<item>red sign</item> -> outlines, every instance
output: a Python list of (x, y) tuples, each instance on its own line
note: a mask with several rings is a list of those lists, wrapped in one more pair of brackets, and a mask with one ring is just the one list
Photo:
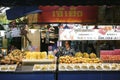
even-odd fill
[(63, 23), (67, 22), (71, 23), (72, 21), (72, 23), (76, 22), (74, 23), (87, 22), (96, 22), (98, 17), (98, 7), (96, 6), (39, 6), (39, 9), (43, 11), (40, 13), (39, 14), (38, 18), (38, 22), (58, 22)]
[(113, 50), (100, 50), (100, 57), (103, 62), (120, 62), (120, 49), (117, 49)]

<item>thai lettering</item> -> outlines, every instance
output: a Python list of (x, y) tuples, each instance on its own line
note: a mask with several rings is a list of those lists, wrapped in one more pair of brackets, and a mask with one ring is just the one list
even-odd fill
[(53, 11), (52, 14), (53, 17), (80, 17), (84, 14), (83, 13), (81, 10), (77, 10), (75, 7), (71, 7), (69, 10), (63, 9), (65, 8), (60, 8), (56, 10)]

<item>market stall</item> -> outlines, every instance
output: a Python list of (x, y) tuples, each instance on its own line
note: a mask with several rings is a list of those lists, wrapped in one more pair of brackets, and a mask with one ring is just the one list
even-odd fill
[[(120, 79), (119, 75), (120, 71), (120, 60), (119, 55), (120, 57), (120, 51), (118, 47), (115, 47), (119, 45), (115, 40), (120, 40), (119, 33), (119, 26), (113, 25), (97, 25), (93, 24), (96, 23), (97, 19), (97, 15), (98, 7), (94, 6), (95, 7), (85, 6), (87, 7), (81, 6), (76, 6), (78, 7), (72, 6), (68, 7), (69, 6), (41, 6), (39, 7), (43, 12), (38, 15), (39, 16), (38, 21), (40, 23), (47, 23), (45, 24), (41, 24), (39, 29), (40, 37), (39, 41), (41, 46), (40, 47), (40, 51), (37, 51), (35, 48), (34, 51), (31, 44), (28, 50), (21, 50), (15, 49), (1, 59), (0, 72), (0, 76), (2, 80), (12, 79), (17, 80), (39, 80), (37, 79), (46, 80), (81, 80), (79, 79), (86, 80), (114, 80), (112, 79), (118, 80)], [(55, 32), (55, 27), (52, 25), (55, 25), (59, 31), (57, 31), (59, 36), (57, 36), (58, 40), (55, 42), (52, 42), (52, 39), (56, 37), (54, 32)], [(113, 39), (116, 44), (114, 45), (108, 43)], [(70, 51), (66, 49), (65, 45), (70, 45)], [(36, 34), (31, 34), (33, 39), (34, 39), (36, 43), (38, 39), (36, 41), (33, 36)], [(56, 25), (54, 24), (47, 24), (48, 23), (60, 23)], [(65, 41), (71, 41), (71, 43), (67, 42), (69, 43), (63, 42)], [(53, 48), (53, 43), (55, 44), (55, 47), (53, 51)], [(35, 44), (39, 45), (38, 43)]]
[[(13, 52), (9, 54), (9, 58), (8, 56), (5, 58), (0, 61), (2, 61), (2, 65), (0, 65), (0, 76), (2, 80), (12, 79), (17, 80), (34, 80), (32, 79), (36, 80), (40, 79), (45, 80), (54, 80), (55, 76), (55, 71), (56, 67), (54, 63), (53, 65), (53, 56), (51, 57), (48, 58), (50, 59), (46, 59), (47, 56), (45, 52), (43, 52), (40, 56), (40, 52), (34, 52), (20, 53), (23, 54), (27, 54), (25, 55), (21, 55), (21, 57), (27, 57), (21, 60), (19, 59), (21, 58), (15, 58), (16, 55), (16, 57), (20, 57), (20, 55), (18, 53), (18, 51), (21, 52), (20, 50), (14, 50)], [(13, 62), (15, 63), (12, 63)]]

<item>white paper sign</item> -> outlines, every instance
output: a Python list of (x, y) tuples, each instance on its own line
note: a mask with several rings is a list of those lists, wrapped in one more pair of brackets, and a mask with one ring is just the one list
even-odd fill
[(77, 25), (77, 28), (75, 24), (73, 27), (73, 24), (72, 26), (68, 27), (70, 26), (66, 26), (59, 29), (59, 40), (120, 40), (120, 26), (118, 26), (114, 27), (110, 25), (107, 25), (103, 26), (105, 25), (100, 26), (99, 25), (96, 29), (95, 26), (82, 26), (78, 27)]

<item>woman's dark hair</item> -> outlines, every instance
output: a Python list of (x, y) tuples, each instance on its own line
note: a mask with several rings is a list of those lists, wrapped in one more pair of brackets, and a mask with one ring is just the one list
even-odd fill
[(68, 44), (71, 45), (71, 41), (68, 41)]
[(71, 45), (71, 41), (66, 41), (64, 42), (68, 42), (69, 45)]

